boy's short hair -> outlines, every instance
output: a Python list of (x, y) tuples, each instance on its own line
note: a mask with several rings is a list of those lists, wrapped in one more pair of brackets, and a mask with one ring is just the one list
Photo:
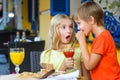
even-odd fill
[(94, 19), (98, 26), (99, 25), (104, 25), (104, 14), (102, 9), (97, 3), (93, 2), (86, 2), (82, 4), (81, 4), (79, 8), (77, 10), (74, 15), (74, 20), (83, 19), (81, 20), (88, 21), (89, 20), (90, 16), (94, 17)]

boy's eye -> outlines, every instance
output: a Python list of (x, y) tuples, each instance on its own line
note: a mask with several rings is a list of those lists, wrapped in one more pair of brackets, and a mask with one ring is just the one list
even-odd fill
[(73, 28), (73, 26), (71, 25), (68, 27)]
[(80, 23), (81, 22), (77, 22), (78, 26)]

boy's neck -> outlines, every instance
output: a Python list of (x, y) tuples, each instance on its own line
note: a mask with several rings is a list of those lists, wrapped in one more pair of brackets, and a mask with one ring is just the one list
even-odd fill
[(94, 27), (93, 32), (95, 34), (95, 38), (96, 37), (105, 30), (104, 26), (96, 26), (98, 27)]

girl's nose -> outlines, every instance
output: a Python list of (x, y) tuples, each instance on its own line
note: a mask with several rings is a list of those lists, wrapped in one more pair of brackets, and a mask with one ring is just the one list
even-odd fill
[(73, 29), (67, 28), (67, 32), (71, 32), (72, 30)]

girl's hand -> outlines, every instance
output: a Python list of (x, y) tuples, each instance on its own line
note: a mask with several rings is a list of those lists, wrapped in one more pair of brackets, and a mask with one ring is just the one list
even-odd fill
[(72, 58), (66, 58), (65, 62), (66, 66), (66, 70), (68, 68), (73, 68), (74, 66), (74, 59)]
[(53, 64), (50, 64), (42, 63), (42, 68), (44, 69), (48, 69), (49, 70), (53, 69)]

